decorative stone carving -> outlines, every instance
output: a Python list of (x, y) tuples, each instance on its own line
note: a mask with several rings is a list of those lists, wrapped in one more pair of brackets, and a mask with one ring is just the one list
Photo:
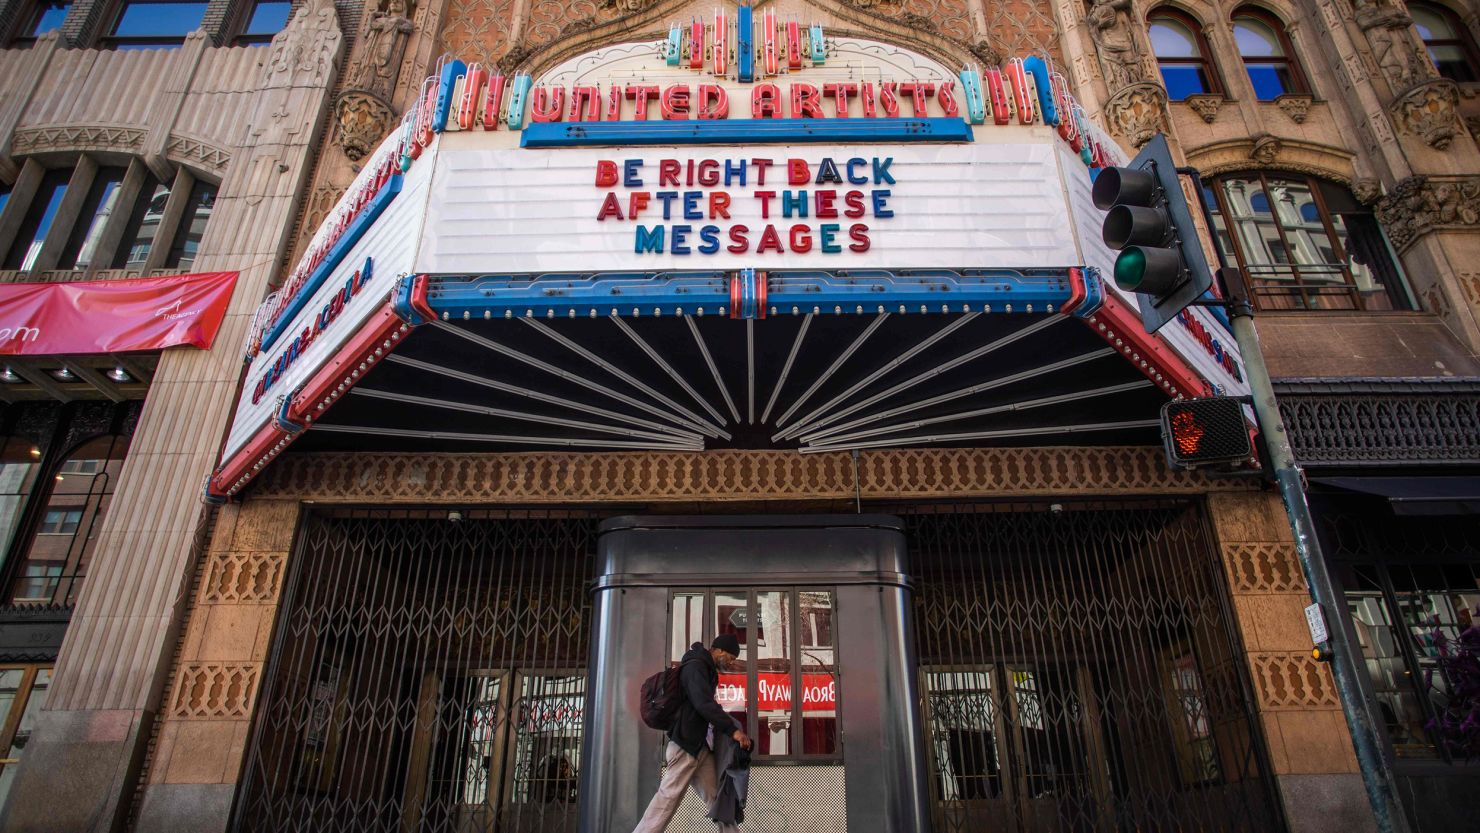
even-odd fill
[(395, 124), (395, 113), (385, 102), (370, 92), (353, 89), (342, 93), (335, 103), (335, 115), (338, 127), (337, 140), (346, 157), (353, 161), (361, 159), (374, 150)]
[(1440, 228), (1480, 227), (1480, 176), (1441, 179), (1436, 177), (1412, 176), (1398, 182), (1377, 204), (1377, 215), (1395, 246), (1402, 249), (1423, 235)]
[(19, 129), (15, 131), (12, 142), (12, 152), (16, 154), (27, 154), (54, 151), (109, 150), (130, 153), (138, 153), (142, 146), (146, 131), (142, 129), (104, 125), (56, 125), (52, 126)]
[(337, 14), (332, 0), (309, 0), (297, 12), (285, 28), (274, 37), (267, 64), (269, 70), (263, 86), (293, 86), (296, 80), (300, 86), (325, 87), (329, 81), (334, 68), (334, 57), (342, 38), (339, 31)]
[(1394, 0), (1354, 0), (1354, 18), (1368, 38), (1374, 60), (1395, 91), (1405, 90), (1413, 85), (1438, 75), (1425, 51), (1415, 39), (1411, 26), (1412, 20), (1403, 4)]
[[(621, 14), (635, 14), (646, 10), (656, 5), (657, 0), (603, 0), (602, 7), (614, 9)], [(862, 6), (863, 1), (856, 4)]]
[(1309, 95), (1286, 93), (1275, 98), (1274, 102), (1295, 124), (1304, 124), (1313, 102), (1313, 97)]
[(971, 54), (986, 67), (998, 67), (1003, 61), (1002, 53), (992, 46), (988, 40), (979, 40), (968, 47)]
[(1134, 37), (1130, 0), (1094, 0), (1087, 15), (1091, 36), (1095, 43), (1104, 78), (1112, 96), (1125, 88), (1146, 82), (1145, 68), (1140, 49)]
[(1141, 147), (1157, 133), (1165, 128), (1164, 108), (1167, 96), (1161, 85), (1142, 83), (1127, 87), (1112, 97), (1107, 103), (1105, 109), (1109, 122), (1117, 132), (1124, 136), (1136, 147)]
[(506, 74), (511, 74), (521, 66), (534, 52), (534, 47), (526, 43), (519, 43), (512, 47), (496, 62), (499, 70)]
[(1361, 178), (1354, 181), (1352, 185), (1352, 193), (1360, 204), (1370, 206), (1376, 203), (1382, 196), (1380, 181), (1374, 178)]
[(1419, 136), (1431, 147), (1441, 150), (1448, 148), (1458, 131), (1458, 89), (1454, 82), (1446, 79), (1436, 79), (1419, 85), (1396, 99), (1390, 106), (1394, 121), (1399, 130)]
[(371, 93), (383, 102), (389, 100), (393, 94), (406, 46), (414, 27), (410, 18), (411, 10), (408, 0), (381, 0), (370, 17), (358, 53), (358, 60), (350, 67), (346, 88)]
[(171, 135), (166, 146), (166, 155), (171, 161), (184, 162), (195, 168), (219, 173), (223, 173), (231, 158), (231, 154), (226, 150), (203, 140), (177, 135)]
[(1250, 158), (1259, 164), (1265, 166), (1272, 165), (1282, 149), (1282, 142), (1277, 138), (1268, 134), (1263, 134), (1254, 141), (1249, 153)]
[(1214, 122), (1218, 111), (1226, 99), (1220, 94), (1210, 93), (1196, 94), (1187, 96), (1184, 101), (1189, 107), (1201, 117), (1204, 122), (1210, 124)]

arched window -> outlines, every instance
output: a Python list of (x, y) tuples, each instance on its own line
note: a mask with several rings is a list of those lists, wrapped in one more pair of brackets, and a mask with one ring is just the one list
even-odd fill
[(1256, 301), (1262, 309), (1408, 310), (1412, 305), (1399, 270), (1374, 215), (1341, 185), (1296, 174), (1272, 171), (1221, 176), (1211, 190), (1209, 203), (1214, 209), (1214, 227), (1225, 250), (1233, 253), (1247, 276)]
[(1480, 81), (1480, 54), (1465, 27), (1456, 14), (1447, 7), (1428, 3), (1410, 3), (1408, 7), (1414, 25), (1426, 47), (1433, 63), (1441, 76), (1459, 82), (1469, 82)]
[(1258, 9), (1245, 7), (1236, 11), (1232, 20), (1237, 47), (1259, 101), (1270, 101), (1281, 95), (1291, 93), (1307, 93), (1308, 89), (1294, 57), (1294, 51), (1282, 23), (1268, 13)]
[(9, 601), (15, 603), (73, 604), (81, 590), (91, 556), (119, 477), (130, 439), (120, 435), (104, 435), (85, 442), (73, 451), (56, 470), (49, 494), (37, 517), (35, 532), (15, 575)]
[(1173, 10), (1164, 8), (1153, 11), (1148, 17), (1149, 36), (1169, 99), (1180, 101), (1191, 95), (1220, 92), (1216, 74), (1208, 57), (1210, 51), (1199, 26), (1191, 17)]

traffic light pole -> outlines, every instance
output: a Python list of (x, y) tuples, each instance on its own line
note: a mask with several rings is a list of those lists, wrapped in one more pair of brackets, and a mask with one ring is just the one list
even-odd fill
[(1330, 623), (1327, 647), (1335, 683), (1378, 830), (1382, 833), (1409, 833), (1410, 828), (1396, 789), (1396, 784), (1372, 710), (1363, 695), (1359, 681), (1362, 670), (1357, 650), (1339, 624), (1344, 601), (1334, 586), (1322, 554), (1304, 488), (1262, 354), (1250, 304), (1241, 274), (1235, 269), (1219, 270), (1237, 286), (1227, 286), (1229, 300), (1212, 302), (1228, 309), (1232, 332), (1239, 347), (1252, 394), (1253, 404), (1276, 482), (1292, 526), (1297, 555), (1313, 601), (1317, 603)]

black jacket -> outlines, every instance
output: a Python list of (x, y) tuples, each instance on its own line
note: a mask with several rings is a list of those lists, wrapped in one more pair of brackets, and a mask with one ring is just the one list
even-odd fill
[(701, 750), (707, 748), (706, 738), (709, 726), (713, 726), (717, 734), (734, 732), (734, 724), (731, 718), (714, 700), (718, 682), (718, 668), (711, 654), (701, 643), (695, 642), (682, 658), (680, 681), (685, 697), (680, 704), (676, 720), (668, 737), (688, 753), (697, 757)]

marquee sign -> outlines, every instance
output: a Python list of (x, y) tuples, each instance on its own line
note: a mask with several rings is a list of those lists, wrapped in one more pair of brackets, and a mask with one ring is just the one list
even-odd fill
[(654, 314), (682, 315), (688, 310), (755, 319), (801, 309), (838, 314), (989, 312), (1073, 313), (1170, 396), (1246, 391), (1239, 359), (1223, 325), (1204, 308), (1191, 309), (1157, 338), (1140, 333), (1135, 301), (1101, 279), (1115, 259), (1098, 237), (1102, 217), (1088, 197), (1097, 170), (1125, 161), (1118, 147), (1085, 117), (1062, 76), (1041, 56), (957, 69), (887, 44), (828, 35), (823, 29), (741, 7), (701, 23), (672, 28), (659, 42), (614, 45), (572, 58), (541, 76), (503, 76), (479, 64), (446, 59), (326, 220), (279, 290), (259, 309), (244, 350), (243, 388), (209, 495), (232, 495), (424, 322), (478, 316), (629, 315)]

